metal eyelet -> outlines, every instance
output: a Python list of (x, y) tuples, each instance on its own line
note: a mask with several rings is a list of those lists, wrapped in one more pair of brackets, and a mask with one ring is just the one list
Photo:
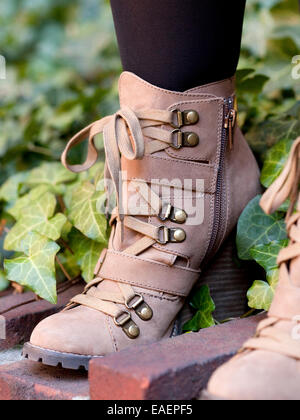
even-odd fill
[(198, 112), (194, 110), (189, 110), (181, 111), (177, 109), (176, 109), (172, 111), (175, 117), (174, 118), (175, 122), (171, 123), (171, 126), (176, 129), (180, 129), (181, 127), (190, 125), (194, 125), (198, 123), (200, 118)]
[(174, 116), (175, 122), (177, 119), (177, 122), (173, 123), (171, 123), (171, 126), (176, 129), (180, 129), (184, 124), (184, 121), (183, 112), (177, 109), (176, 109), (172, 111)]
[(176, 243), (180, 243), (185, 241), (186, 237), (186, 232), (182, 229), (170, 229), (170, 242)]
[(198, 123), (199, 121), (199, 115), (197, 111), (193, 110), (185, 110), (183, 113), (183, 117), (184, 125), (193, 125)]
[(175, 223), (181, 224), (185, 223), (187, 219), (187, 215), (185, 211), (181, 209), (173, 207), (171, 204), (167, 203), (163, 203), (162, 206), (161, 212), (158, 216), (161, 221), (164, 221), (169, 220)]
[(114, 321), (117, 326), (122, 327), (128, 322), (131, 320), (131, 316), (129, 312), (125, 311), (121, 313), (118, 316), (114, 317)]
[(125, 306), (130, 310), (132, 309), (136, 309), (140, 304), (144, 302), (143, 296), (139, 294), (135, 294), (134, 296), (125, 302)]
[(158, 228), (158, 235), (157, 242), (162, 245), (166, 245), (169, 241), (169, 228), (163, 225)]
[(173, 214), (170, 218), (170, 220), (176, 223), (181, 224), (185, 223), (187, 219), (187, 214), (184, 210), (177, 208), (173, 208)]
[(183, 146), (183, 142), (184, 134), (181, 130), (177, 129), (176, 129), (174, 130), (173, 130), (171, 134), (172, 134), (172, 140), (171, 147), (174, 149), (179, 149)]
[(184, 138), (183, 142), (183, 146), (188, 147), (195, 147), (199, 144), (200, 140), (198, 135), (196, 133), (192, 132), (185, 132), (183, 138)]
[(183, 147), (194, 147), (198, 145), (200, 140), (199, 141), (199, 137), (196, 133), (192, 132), (183, 132), (178, 129), (176, 129), (171, 132), (172, 137), (172, 141), (170, 145), (173, 149), (179, 150)]
[(170, 242), (171, 243), (180, 243), (186, 240), (186, 232), (182, 229), (180, 229), (168, 228), (164, 226), (160, 226), (159, 228), (157, 242), (162, 245), (165, 245)]
[(163, 203), (162, 206), (160, 214), (158, 216), (161, 221), (165, 221), (169, 219), (172, 212), (173, 206), (171, 204), (167, 203)]
[(125, 303), (126, 307), (130, 310), (134, 310), (137, 315), (138, 315), (141, 320), (147, 321), (151, 320), (153, 316), (153, 312), (149, 305), (145, 302), (143, 296), (139, 294), (136, 294), (126, 302)]
[(140, 334), (140, 330), (139, 328), (132, 319), (130, 313), (126, 311), (121, 312), (118, 316), (114, 317), (114, 322), (116, 326), (121, 327), (124, 333), (131, 339), (136, 339)]

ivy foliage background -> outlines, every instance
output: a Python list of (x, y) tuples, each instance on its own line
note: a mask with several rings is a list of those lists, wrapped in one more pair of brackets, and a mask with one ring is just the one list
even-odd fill
[[(86, 281), (92, 280), (94, 267), (107, 240), (107, 221), (96, 209), (97, 203), (103, 201), (103, 192), (96, 191), (95, 184), (102, 176), (103, 167), (101, 163), (87, 174), (75, 175), (65, 170), (58, 161), (68, 139), (83, 127), (95, 120), (113, 112), (117, 109), (117, 80), (121, 67), (113, 29), (113, 25), (109, 3), (101, 0), (3, 0), (0, 5), (0, 54), (5, 57), (7, 64), (7, 79), (0, 81), (0, 254), (0, 291), (8, 287), (10, 280), (32, 290), (41, 297), (55, 304), (57, 298), (56, 283), (82, 275)], [(85, 149), (81, 148), (73, 156), (74, 163), (78, 161)]]
[[(109, 2), (104, 0), (3, 0), (0, 4), (0, 52), (7, 60), (7, 79), (0, 81), (0, 291), (6, 289), (12, 281), (32, 290), (38, 295), (54, 303), (56, 299), (56, 283), (82, 275), (87, 282), (93, 277), (93, 269), (108, 236), (106, 219), (98, 213), (96, 208), (104, 199), (102, 191), (97, 191), (95, 186), (102, 177), (103, 161), (87, 174), (75, 175), (66, 171), (59, 163), (60, 155), (67, 141), (73, 134), (92, 121), (117, 110), (117, 81), (121, 68), (114, 32)], [(296, 73), (297, 57), (300, 53), (298, 0), (248, 0), (242, 52), (237, 78), (239, 95), (240, 123), (263, 169), (262, 182), (267, 187), (280, 173), (293, 140), (300, 134), (300, 83), (292, 78), (292, 69)], [(267, 282), (263, 279), (257, 281), (249, 293), (250, 307), (267, 307), (270, 303), (278, 274), (275, 262), (277, 252), (286, 242), (284, 231), (284, 210), (271, 218), (265, 217), (263, 226), (257, 226), (257, 217), (262, 217), (256, 198), (248, 207), (240, 220), (238, 239), (239, 256), (243, 259), (256, 259), (267, 271)], [(186, 329), (195, 331), (214, 324), (213, 313), (214, 305), (204, 286), (191, 302), (196, 314)], [(72, 158), (75, 164), (84, 152), (83, 148), (76, 151)]]

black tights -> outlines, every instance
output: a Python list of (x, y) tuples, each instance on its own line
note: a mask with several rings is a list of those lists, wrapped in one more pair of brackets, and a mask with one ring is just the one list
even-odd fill
[(124, 70), (131, 71), (151, 83), (166, 89), (182, 91), (204, 84), (224, 79), (233, 75), (237, 68), (240, 52), (241, 37), (246, 0), (236, 0), (232, 1), (220, 0), (111, 0), (117, 36)]

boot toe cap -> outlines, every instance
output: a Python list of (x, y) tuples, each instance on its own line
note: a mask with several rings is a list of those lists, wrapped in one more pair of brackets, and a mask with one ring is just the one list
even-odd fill
[(210, 380), (208, 387), (208, 394), (217, 399), (234, 400), (294, 400), (300, 398), (300, 362), (276, 353), (272, 353), (264, 351), (253, 351), (236, 357), (217, 370)]
[(30, 343), (35, 346), (45, 349), (63, 353), (70, 353), (79, 355), (94, 356), (101, 356), (114, 351), (112, 340), (108, 327), (105, 314), (86, 308), (80, 307), (71, 310), (53, 315), (40, 322), (34, 330), (31, 336)]

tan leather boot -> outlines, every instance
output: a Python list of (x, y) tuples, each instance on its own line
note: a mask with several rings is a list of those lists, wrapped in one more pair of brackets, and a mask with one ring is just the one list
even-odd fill
[[(228, 363), (215, 372), (208, 386), (208, 391), (204, 394), (203, 399), (260, 400), (300, 400), (300, 394), (300, 257), (300, 196), (298, 192), (300, 169), (299, 163), (300, 153), (300, 137), (295, 143), (284, 171), (262, 198), (261, 205), (267, 214), (276, 211), (290, 196), (291, 204), (287, 217), (287, 229), (290, 240), (290, 245), (279, 254), (278, 261), (280, 268), (280, 277), (274, 300), (267, 318), (258, 327), (256, 336), (245, 343), (240, 353)], [(293, 212), (298, 198), (297, 213)]]
[[(246, 205), (259, 191), (259, 171), (255, 160), (236, 123), (235, 95), (233, 78), (182, 93), (169, 91), (153, 86), (127, 71), (120, 78), (120, 96), (121, 110), (112, 116), (96, 122), (85, 129), (70, 141), (62, 159), (66, 167), (77, 172), (89, 168), (97, 160), (97, 152), (93, 142), (96, 135), (103, 131), (106, 155), (108, 195), (115, 191), (117, 196), (117, 207), (113, 212), (111, 220), (112, 231), (108, 249), (101, 256), (95, 272), (96, 278), (87, 287), (82, 295), (74, 297), (66, 310), (41, 322), (33, 332), (30, 343), (25, 346), (24, 354), (31, 359), (55, 366), (60, 363), (67, 368), (88, 367), (88, 360), (132, 346), (170, 336), (177, 316), (191, 290), (201, 275), (201, 270), (216, 253), (236, 224), (239, 216)], [(66, 159), (69, 149), (85, 139), (89, 136), (89, 149), (87, 161), (81, 166), (69, 166)]]

